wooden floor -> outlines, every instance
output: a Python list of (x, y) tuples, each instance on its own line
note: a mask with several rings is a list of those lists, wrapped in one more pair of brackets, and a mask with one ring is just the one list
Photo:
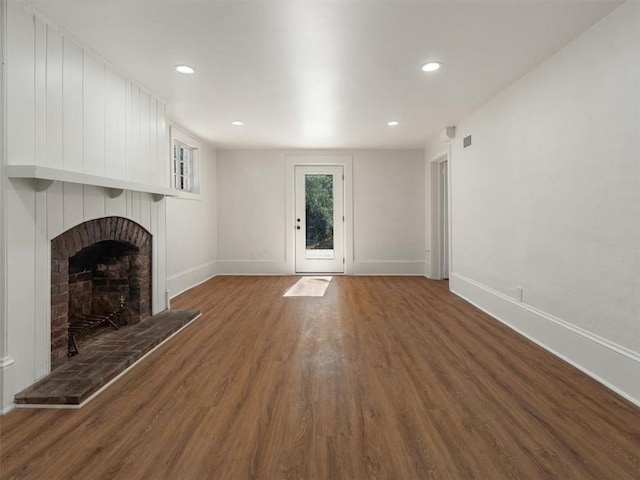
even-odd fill
[(324, 297), (282, 298), (296, 277), (218, 277), (174, 300), (174, 308), (199, 308), (204, 315), (147, 358), (83, 409), (74, 411), (16, 410), (1, 418), (1, 478), (66, 479), (280, 479), (508, 479), (640, 479), (640, 410), (448, 292), (446, 284), (416, 277), (334, 277)]

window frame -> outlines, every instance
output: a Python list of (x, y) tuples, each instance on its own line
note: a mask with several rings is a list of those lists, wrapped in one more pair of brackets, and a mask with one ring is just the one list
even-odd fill
[[(194, 195), (199, 196), (200, 192), (200, 183), (199, 178), (200, 168), (200, 142), (196, 139), (175, 126), (171, 126), (170, 159), (170, 176), (171, 188), (180, 193), (180, 196), (187, 196)], [(184, 152), (189, 152), (189, 159), (182, 159), (180, 172), (177, 168), (176, 148), (182, 148)]]

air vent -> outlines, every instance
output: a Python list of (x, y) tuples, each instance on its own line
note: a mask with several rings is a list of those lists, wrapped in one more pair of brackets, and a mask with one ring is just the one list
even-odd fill
[(467, 147), (471, 146), (472, 142), (472, 138), (470, 134), (469, 136), (463, 138), (463, 148), (467, 148)]

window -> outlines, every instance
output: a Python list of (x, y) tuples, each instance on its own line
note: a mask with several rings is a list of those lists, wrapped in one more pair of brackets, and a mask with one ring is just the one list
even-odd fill
[(171, 132), (171, 152), (172, 188), (185, 192), (199, 193), (199, 180), (198, 175), (199, 171), (198, 156), (198, 145), (195, 140), (173, 126)]

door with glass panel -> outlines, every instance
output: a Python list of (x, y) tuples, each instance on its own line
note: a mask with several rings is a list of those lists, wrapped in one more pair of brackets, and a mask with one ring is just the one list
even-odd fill
[(295, 166), (295, 220), (296, 272), (301, 273), (344, 273), (344, 221), (343, 198), (343, 166)]

